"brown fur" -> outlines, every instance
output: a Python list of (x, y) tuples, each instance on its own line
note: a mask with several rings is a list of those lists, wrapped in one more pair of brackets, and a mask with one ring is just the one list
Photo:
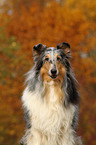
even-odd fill
[(45, 61), (44, 65), (42, 66), (44, 67), (42, 67), (40, 72), (44, 83), (45, 85), (45, 82), (49, 82), (53, 80), (57, 85), (59, 82), (60, 87), (64, 79), (65, 73), (65, 69), (61, 62), (59, 61), (56, 62), (56, 69), (58, 69), (59, 73), (57, 77), (54, 79), (51, 78), (48, 73), (49, 73), (49, 70), (51, 66), (51, 63), (50, 63), (46, 61)]
[[(50, 88), (48, 84), (49, 83), (52, 81), (54, 82), (54, 90), (56, 93), (58, 97), (58, 102), (60, 102), (64, 100), (64, 94), (63, 94), (61, 89), (65, 74), (65, 69), (61, 62), (62, 61), (56, 61), (55, 66), (56, 64), (56, 68), (59, 72), (58, 76), (57, 77), (53, 79), (49, 76), (49, 72), (51, 65), (51, 63), (46, 61), (45, 61), (44, 65), (42, 66), (44, 67), (42, 67), (40, 72), (43, 80), (43, 84), (45, 88), (45, 90), (43, 95), (44, 97), (46, 92), (46, 98), (48, 103), (49, 101), (48, 95), (50, 91)], [(48, 55), (47, 54), (46, 59), (47, 57), (50, 58), (50, 55)], [(59, 57), (56, 53), (55, 57), (57, 58), (57, 55)]]
[(49, 82), (53, 80), (52, 79), (49, 75), (48, 73), (51, 66), (51, 64), (47, 62), (46, 61), (41, 69), (41, 71), (40, 71), (43, 81), (44, 84), (43, 84), (45, 87), (45, 82)]

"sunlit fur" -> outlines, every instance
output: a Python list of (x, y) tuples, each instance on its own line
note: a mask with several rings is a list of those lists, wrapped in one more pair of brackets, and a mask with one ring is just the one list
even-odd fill
[[(73, 75), (71, 67), (68, 56), (64, 50), (63, 49), (53, 48), (54, 47), (47, 48), (43, 45), (41, 44), (37, 44), (39, 45), (34, 46), (33, 50), (34, 54), (35, 63), (32, 69), (28, 72), (26, 81), (27, 85), (23, 93), (22, 99), (24, 111), (25, 112), (26, 132), (22, 139), (21, 140), (21, 145), (80, 145), (82, 144), (80, 140), (81, 139), (77, 137), (76, 132), (77, 125), (78, 119), (78, 112), (79, 96), (75, 85), (76, 81)], [(51, 73), (52, 68), (53, 69), (57, 69), (54, 79)], [(68, 45), (64, 42), (64, 46)]]

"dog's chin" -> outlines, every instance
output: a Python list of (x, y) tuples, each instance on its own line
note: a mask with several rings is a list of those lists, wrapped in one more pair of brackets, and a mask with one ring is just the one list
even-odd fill
[(53, 79), (57, 78), (57, 75), (48, 75)]

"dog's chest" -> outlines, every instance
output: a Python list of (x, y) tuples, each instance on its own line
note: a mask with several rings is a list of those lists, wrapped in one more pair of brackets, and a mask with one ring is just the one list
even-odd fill
[(58, 102), (58, 98), (54, 92), (54, 88), (51, 88), (50, 93), (46, 95), (48, 95), (49, 96), (45, 96), (44, 100), (38, 100), (37, 103), (39, 105), (34, 106), (34, 113), (32, 110), (32, 123), (34, 127), (38, 128), (38, 129), (46, 134), (48, 133), (49, 135), (49, 133), (54, 134), (54, 133), (59, 131), (61, 125), (62, 127), (63, 125), (63, 119), (65, 118), (62, 118), (64, 114), (63, 111), (64, 111), (63, 109), (63, 105), (62, 105)]
[(50, 134), (54, 136), (55, 136), (61, 132), (64, 131), (65, 133), (67, 129), (70, 128), (72, 121), (75, 108), (71, 105), (67, 108), (64, 107), (63, 103), (59, 102), (58, 101), (58, 97), (54, 90), (54, 87), (51, 87), (50, 90), (49, 94), (47, 94), (48, 96), (49, 102), (46, 101), (46, 96), (41, 96), (39, 91), (37, 92), (32, 93), (27, 90), (25, 92), (22, 98), (24, 105), (24, 106), (28, 108), (31, 118), (32, 127), (39, 130), (41, 132), (47, 135)]

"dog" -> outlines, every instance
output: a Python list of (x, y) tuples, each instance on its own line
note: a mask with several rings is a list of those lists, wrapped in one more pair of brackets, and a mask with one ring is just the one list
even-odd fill
[(79, 99), (80, 100), (79, 94), (76, 87), (77, 82), (74, 76), (69, 59), (70, 59), (71, 55), (71, 51), (69, 43), (64, 42), (57, 45), (57, 48), (51, 47), (46, 48), (48, 47), (46, 45), (40, 44), (34, 46), (33, 49), (34, 60), (35, 62), (33, 68), (27, 73), (27, 77), (26, 81), (27, 85), (23, 93), (22, 100), (24, 111), (25, 116), (26, 132), (24, 136), (22, 137), (21, 141), (21, 145), (82, 145), (81, 139), (77, 136), (76, 131), (78, 123)]

